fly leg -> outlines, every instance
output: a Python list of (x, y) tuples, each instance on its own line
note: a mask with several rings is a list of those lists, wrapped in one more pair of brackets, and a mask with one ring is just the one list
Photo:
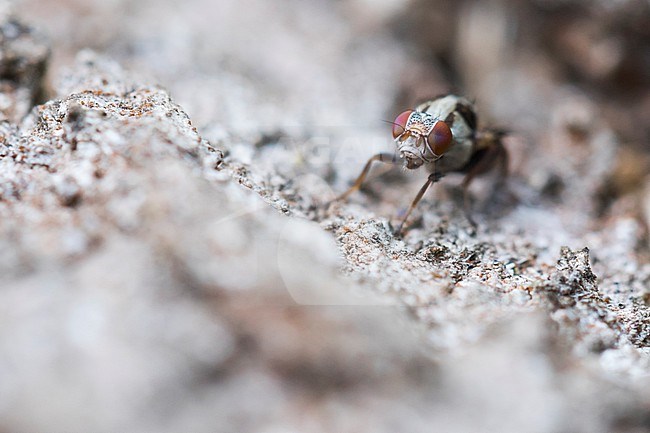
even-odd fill
[(396, 231), (396, 236), (403, 236), (403, 231), (404, 225), (413, 210), (417, 205), (422, 198), (425, 193), (430, 186), (440, 180), (444, 175), (436, 171), (430, 174), (426, 182), (421, 188), (415, 198), (412, 202), (407, 211)]
[(476, 224), (471, 215), (471, 206), (469, 192), (468, 188), (475, 177), (487, 172), (498, 164), (499, 171), (499, 184), (503, 183), (508, 173), (508, 168), (509, 156), (501, 141), (501, 137), (505, 134), (499, 131), (492, 131), (488, 130), (483, 132), (478, 138), (480, 148), (470, 162), (465, 168), (466, 175), (462, 183), (464, 207), (465, 216), (472, 226), (476, 227)]
[(374, 161), (378, 161), (383, 163), (392, 164), (394, 165), (399, 163), (399, 160), (396, 154), (383, 153), (379, 153), (371, 157), (366, 164), (361, 173), (356, 180), (352, 186), (345, 192), (330, 202), (340, 201), (344, 200), (351, 194), (359, 189), (366, 178)]

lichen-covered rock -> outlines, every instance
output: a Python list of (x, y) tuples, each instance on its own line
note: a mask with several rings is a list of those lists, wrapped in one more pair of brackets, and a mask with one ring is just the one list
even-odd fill
[[(6, 128), (0, 177), (3, 188), (0, 202), (3, 282), (0, 286), (0, 383), (0, 428), (12, 431), (113, 431), (117, 429), (169, 431), (253, 431), (271, 423), (299, 426), (304, 399), (313, 400), (311, 418), (325, 416), (328, 404), (340, 404), (345, 394), (350, 406), (339, 409), (343, 430), (350, 430), (361, 413), (383, 412), (376, 426), (408, 409), (398, 396), (435, 377), (434, 363), (420, 353), (417, 335), (397, 325), (401, 319), (392, 308), (355, 306), (337, 272), (338, 264), (335, 245), (314, 223), (292, 224), (261, 203), (259, 199), (229, 181), (206, 181), (222, 164), (222, 153), (201, 139), (182, 110), (159, 88), (134, 82), (115, 64), (84, 52), (77, 63), (76, 92), (37, 107), (19, 127)], [(301, 236), (326, 238), (317, 251), (299, 241)], [(106, 90), (96, 87), (93, 70), (101, 70)], [(354, 305), (324, 308), (323, 303)], [(296, 301), (318, 305), (301, 307)]]
[[(341, 2), (332, 8), (313, 2), (250, 0), (190, 0), (181, 6), (170, 0), (65, 2), (67, 6), (35, 0), (26, 0), (21, 7), (51, 31), (56, 66), (51, 100), (33, 108), (27, 117), (0, 122), (0, 387), (0, 431), (411, 432), (523, 431), (630, 432), (648, 429), (648, 332), (647, 193), (623, 176), (618, 128), (587, 88), (567, 87), (547, 57), (503, 56), (511, 7), (507, 2), (488, 12), (475, 2), (452, 2), (454, 7), (422, 10), (431, 2)], [(476, 229), (466, 220), (453, 175), (438, 183), (417, 207), (405, 238), (394, 237), (392, 224), (421, 185), (424, 173), (386, 174), (343, 203), (327, 203), (352, 180), (371, 153), (391, 149), (389, 131), (378, 122), (396, 99), (410, 105), (408, 94), (448, 90), (446, 63), (413, 58), (411, 47), (385, 30), (410, 25), (409, 14), (446, 25), (435, 55), (459, 56), (463, 76), (482, 75), (482, 80), (467, 87), (478, 100), (482, 124), (500, 123), (515, 130), (506, 143), (512, 155), (512, 173), (507, 185), (494, 192), (489, 178), (471, 188)], [(105, 48), (143, 75), (132, 74), (104, 56), (83, 50), (72, 65), (68, 58), (87, 45)], [(439, 27), (397, 33), (422, 47)], [(154, 74), (172, 91), (149, 84)], [(456, 37), (465, 44), (445, 53)], [(633, 2), (617, 2), (616, 11)]]

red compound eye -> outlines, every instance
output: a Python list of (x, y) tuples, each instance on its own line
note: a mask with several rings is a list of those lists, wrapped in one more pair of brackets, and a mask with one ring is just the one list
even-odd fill
[(452, 143), (452, 133), (449, 127), (445, 122), (441, 121), (437, 121), (433, 128), (428, 136), (428, 143), (430, 147), (434, 154), (439, 156), (444, 154), (450, 147)]
[(409, 118), (413, 110), (407, 110), (397, 116), (393, 124), (392, 131), (393, 137), (396, 139), (405, 132), (406, 125)]

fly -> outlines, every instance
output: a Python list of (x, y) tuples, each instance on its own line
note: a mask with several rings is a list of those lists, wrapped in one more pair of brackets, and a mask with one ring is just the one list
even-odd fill
[(477, 129), (477, 118), (474, 105), (466, 98), (453, 95), (446, 95), (421, 104), (414, 109), (405, 111), (397, 116), (393, 124), (392, 133), (396, 146), (396, 153), (379, 153), (370, 158), (352, 186), (334, 201), (344, 200), (352, 193), (360, 188), (375, 161), (396, 165), (402, 164), (408, 169), (417, 169), (423, 166), (430, 174), (411, 203), (396, 232), (398, 236), (402, 235), (406, 221), (429, 187), (447, 174), (455, 172), (466, 174), (462, 183), (466, 214), (470, 222), (475, 225), (469, 213), (469, 202), (468, 187), (476, 176), (485, 173), (497, 165), (503, 178), (507, 175), (508, 165), (508, 154), (502, 142), (505, 131), (494, 129)]

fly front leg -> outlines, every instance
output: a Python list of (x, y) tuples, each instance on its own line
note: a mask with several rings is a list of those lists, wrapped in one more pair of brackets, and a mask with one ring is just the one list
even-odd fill
[(438, 182), (444, 175), (441, 173), (436, 171), (431, 173), (425, 183), (421, 188), (415, 198), (412, 202), (407, 211), (396, 231), (396, 236), (403, 236), (403, 231), (404, 225), (406, 221), (425, 193), (432, 184)]
[(352, 186), (345, 192), (333, 200), (332, 202), (344, 200), (351, 194), (359, 189), (366, 178), (374, 161), (378, 161), (383, 163), (392, 164), (394, 165), (399, 163), (400, 161), (396, 154), (380, 153), (373, 156), (369, 159), (361, 173), (356, 180)]

